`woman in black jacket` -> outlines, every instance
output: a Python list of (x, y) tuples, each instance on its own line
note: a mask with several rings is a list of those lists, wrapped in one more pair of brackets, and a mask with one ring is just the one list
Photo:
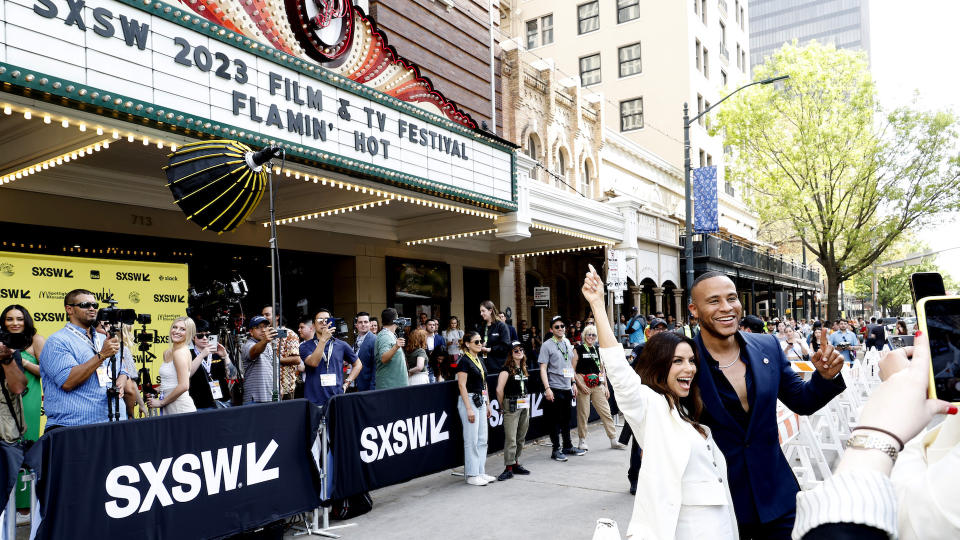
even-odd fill
[(511, 351), (511, 338), (508, 327), (498, 319), (496, 306), (492, 301), (486, 300), (480, 304), (480, 314), (483, 321), (479, 328), (479, 332), (484, 341), (482, 351), (485, 356), (485, 363), (489, 374), (496, 374), (503, 370), (504, 364)]

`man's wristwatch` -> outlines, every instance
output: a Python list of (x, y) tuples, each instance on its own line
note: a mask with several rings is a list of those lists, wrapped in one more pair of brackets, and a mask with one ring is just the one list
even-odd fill
[(873, 435), (863, 434), (855, 434), (850, 436), (847, 442), (847, 447), (852, 448), (871, 449), (878, 450), (889, 456), (894, 463), (898, 457), (899, 451), (897, 445), (893, 444), (887, 439)]

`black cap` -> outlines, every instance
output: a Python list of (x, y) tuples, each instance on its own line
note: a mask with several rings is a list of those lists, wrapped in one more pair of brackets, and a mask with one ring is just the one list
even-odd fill
[(556, 321), (565, 322), (563, 316), (561, 315), (555, 315), (555, 316), (551, 318), (551, 327)]
[(249, 320), (247, 324), (247, 328), (250, 329), (264, 323), (269, 323), (268, 319), (260, 315), (256, 315)]
[(665, 320), (660, 318), (655, 318), (651, 321), (650, 326), (651, 330), (652, 329), (662, 325), (666, 328), (668, 326)]
[(514, 341), (511, 343), (511, 347), (512, 349), (514, 348), (521, 347), (524, 345), (519, 341)]
[(754, 333), (762, 333), (764, 326), (763, 322), (760, 318), (755, 315), (746, 315), (740, 322), (740, 326), (748, 329)]

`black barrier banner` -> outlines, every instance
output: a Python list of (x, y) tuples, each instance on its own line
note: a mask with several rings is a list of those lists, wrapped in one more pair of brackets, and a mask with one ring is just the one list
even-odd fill
[[(457, 382), (449, 382), (411, 386), (400, 388), (338, 395), (329, 401), (327, 409), (333, 472), (329, 487), (332, 499), (340, 499), (463, 465), (463, 437), (457, 402), (460, 398)], [(531, 419), (526, 439), (530, 440), (548, 435), (549, 431), (544, 415), (543, 387), (538, 374), (534, 372), (528, 380)], [(503, 419), (495, 394), (497, 376), (489, 376), (488, 383), (491, 393), (493, 414), (488, 420), (488, 455), (502, 450), (504, 443)], [(576, 408), (572, 409), (570, 425), (573, 430), (576, 425)], [(591, 408), (591, 422), (599, 417)]]
[(158, 539), (222, 538), (320, 506), (320, 480), (311, 451), (321, 419), (318, 410), (304, 399), (105, 424), (57, 429), (43, 436), (30, 451), (30, 457), (40, 464), (38, 495), (42, 519), (35, 538), (119, 538)]

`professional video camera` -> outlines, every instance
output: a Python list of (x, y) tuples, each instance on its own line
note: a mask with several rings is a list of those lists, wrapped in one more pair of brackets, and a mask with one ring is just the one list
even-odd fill
[(8, 332), (1, 327), (0, 328), (0, 343), (13, 350), (22, 350), (28, 348), (32, 342), (32, 338), (28, 337), (25, 333), (12, 333)]
[(118, 301), (111, 295), (106, 301), (110, 306), (98, 309), (96, 321), (99, 323), (106, 323), (116, 328), (121, 324), (133, 325), (137, 320), (137, 313), (132, 309), (123, 309), (117, 308)]
[(237, 274), (234, 274), (233, 278), (226, 282), (215, 280), (210, 283), (210, 285), (204, 288), (189, 288), (188, 291), (191, 303), (201, 308), (213, 307), (218, 308), (225, 306), (231, 306), (239, 303), (248, 293), (248, 288), (245, 280)]

